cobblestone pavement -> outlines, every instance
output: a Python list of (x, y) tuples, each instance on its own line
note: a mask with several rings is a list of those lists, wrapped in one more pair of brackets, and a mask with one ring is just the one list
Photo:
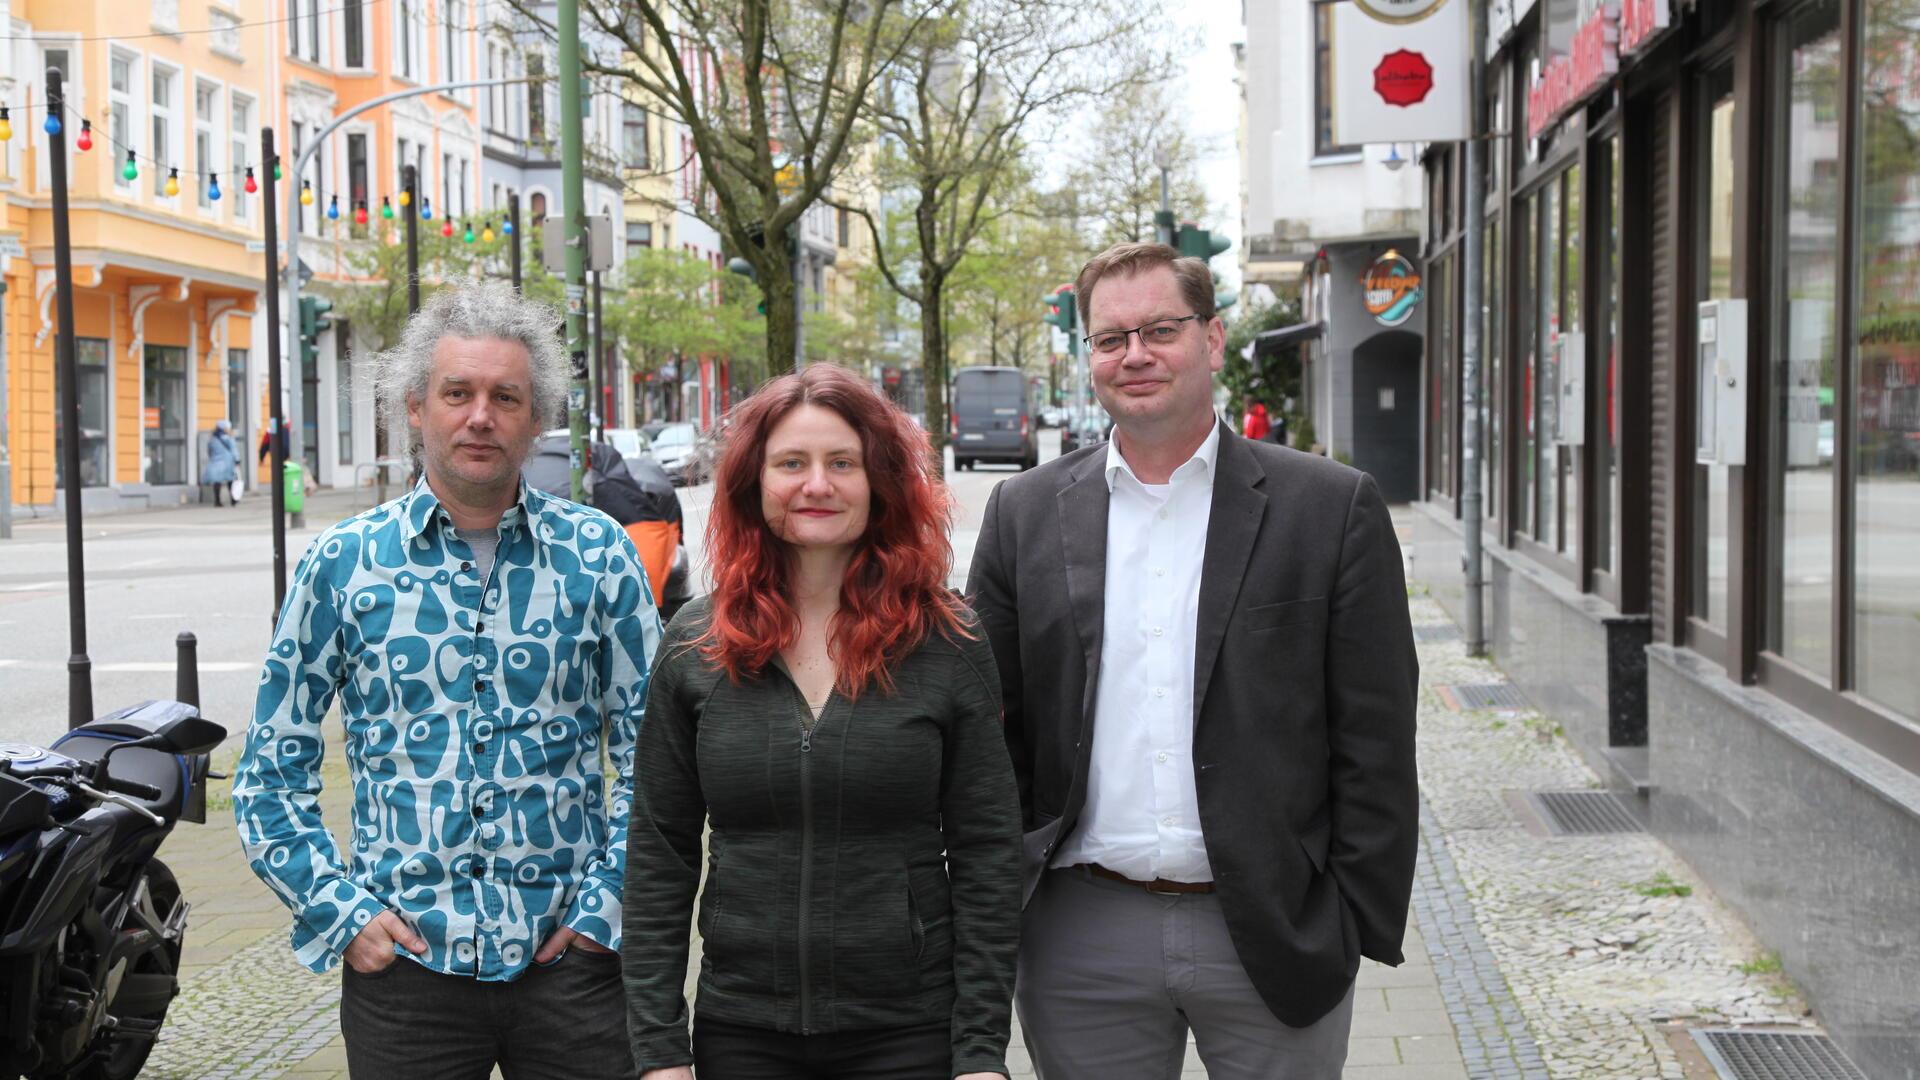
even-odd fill
[[(1667, 1036), (1674, 1024), (1807, 1024), (1804, 1006), (1756, 941), (1664, 845), (1646, 835), (1552, 838), (1529, 832), (1506, 798), (1509, 791), (1585, 789), (1599, 784), (1547, 718), (1529, 709), (1454, 711), (1435, 686), (1506, 681), (1494, 665), (1467, 657), (1459, 639), (1423, 642), (1420, 714), (1421, 848), (1404, 966), (1362, 965), (1346, 1076), (1351, 1080), (1444, 1080), (1518, 1077), (1569, 1080), (1712, 1077), (1703, 1062), (1682, 1057)], [(313, 976), (294, 962), (286, 943), (287, 912), (243, 864), (225, 805), (216, 805), (206, 826), (181, 826), (163, 851), (194, 905), (181, 992), (145, 1074), (154, 1079), (345, 1077), (344, 1054), (338, 1035), (338, 975)], [(344, 821), (345, 770), (337, 743), (330, 749), (322, 804), (336, 829)], [(1409, 599), (1415, 625), (1443, 626), (1448, 618), (1435, 602), (1418, 594)], [(1034, 1075), (1017, 1031), (1009, 1061), (1017, 1080)], [(1189, 1052), (1184, 1077), (1205, 1076), (1196, 1054)]]

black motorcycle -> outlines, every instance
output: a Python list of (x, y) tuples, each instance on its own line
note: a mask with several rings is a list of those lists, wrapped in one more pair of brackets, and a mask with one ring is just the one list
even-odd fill
[(178, 986), (177, 975), (189, 910), (173, 874), (155, 855), (177, 821), (205, 822), (209, 754), (225, 738), (225, 730), (185, 703), (156, 700), (122, 710), (66, 733), (49, 748), (0, 743), (0, 1077), (133, 1080), (150, 1053)]

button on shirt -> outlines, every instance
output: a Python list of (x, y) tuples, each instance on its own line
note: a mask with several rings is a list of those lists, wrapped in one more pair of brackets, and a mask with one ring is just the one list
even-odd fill
[[(633, 544), (607, 515), (525, 487), (500, 523), (496, 559), (486, 576), (424, 481), (407, 495), (326, 530), (297, 568), (266, 662), (232, 801), (251, 868), (293, 909), (292, 943), (298, 959), (316, 972), (331, 969), (362, 926), (384, 910), (399, 914), (428, 944), (419, 961), (433, 970), (504, 982), (524, 972), (539, 944), (561, 926), (618, 950), (634, 744), (661, 626)], [(353, 801), (350, 862), (322, 823), (318, 804), (323, 720), (338, 700)], [(609, 793), (603, 771), (610, 762), (616, 775)]]
[(1106, 474), (1109, 490), (1104, 623), (1086, 801), (1076, 831), (1057, 849), (1052, 866), (1095, 863), (1136, 880), (1212, 881), (1201, 830), (1192, 750), (1195, 640), (1201, 578), (1219, 440), (1218, 426), (1164, 485), (1143, 485), (1120, 453), (1118, 438), (1108, 444)]

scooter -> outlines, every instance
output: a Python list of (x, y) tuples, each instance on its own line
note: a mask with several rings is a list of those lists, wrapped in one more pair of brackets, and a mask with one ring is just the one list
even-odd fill
[(0, 743), (0, 1078), (133, 1080), (150, 1054), (174, 996), (189, 910), (173, 874), (155, 855), (177, 821), (205, 822), (209, 760), (227, 732), (189, 704), (154, 700), (96, 719), (64, 735), (49, 747)]

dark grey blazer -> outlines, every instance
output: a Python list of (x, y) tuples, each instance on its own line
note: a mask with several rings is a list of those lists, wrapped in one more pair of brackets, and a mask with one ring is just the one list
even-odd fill
[[(1419, 830), (1414, 738), (1418, 673), (1399, 548), (1389, 515), (1371, 476), (1327, 459), (1239, 437), (1223, 425), (1203, 564), (1195, 652), (1194, 762), (1203, 834), (1226, 921), (1243, 965), (1275, 1017), (1295, 1027), (1310, 1024), (1339, 1004), (1363, 956), (1399, 965)], [(1009, 745), (1022, 798), (1028, 898), (1049, 856), (1076, 825), (1085, 800), (1103, 627), (1108, 505), (1104, 446), (1096, 444), (1000, 483), (989, 499), (967, 589), (985, 627), (1001, 674)]]

